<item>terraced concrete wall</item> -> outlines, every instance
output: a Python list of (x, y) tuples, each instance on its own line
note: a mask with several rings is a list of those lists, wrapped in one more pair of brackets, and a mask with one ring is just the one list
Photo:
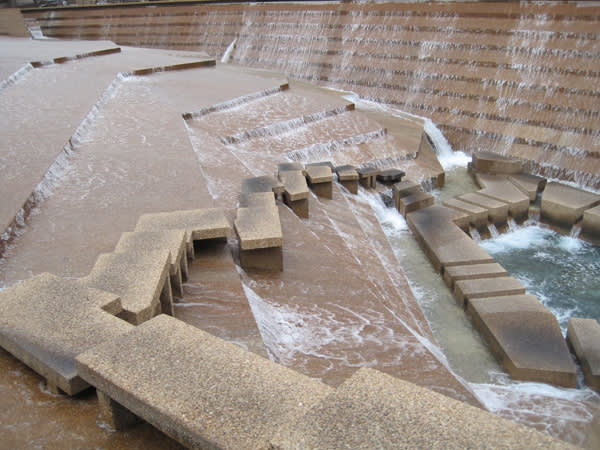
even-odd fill
[(234, 41), (230, 54), (231, 61), (245, 65), (283, 71), (290, 77), (354, 91), (362, 96), (391, 104), (403, 110), (428, 117), (438, 124), (455, 149), (470, 151), (482, 149), (521, 157), (528, 162), (529, 170), (543, 175), (572, 180), (591, 187), (600, 188), (599, 78), (600, 74), (600, 6), (580, 6), (586, 2), (540, 4), (527, 2), (487, 3), (382, 4), (355, 4), (341, 3), (319, 4), (164, 4), (122, 7), (112, 6), (94, 8), (24, 11), (25, 17), (38, 19), (45, 35), (51, 37), (87, 39), (110, 39), (121, 45), (200, 50), (220, 58)]

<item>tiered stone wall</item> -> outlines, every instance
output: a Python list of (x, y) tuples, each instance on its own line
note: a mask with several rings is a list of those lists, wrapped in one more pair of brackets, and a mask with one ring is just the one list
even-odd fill
[(219, 59), (235, 40), (229, 59), (235, 63), (284, 71), (290, 77), (355, 91), (361, 95), (431, 119), (438, 124), (455, 149), (471, 151), (482, 149), (523, 158), (532, 170), (542, 175), (574, 180), (591, 187), (600, 188), (600, 152), (598, 118), (600, 112), (597, 63), (600, 53), (598, 26), (600, 7), (564, 3), (532, 4), (528, 2), (490, 3), (452, 3), (425, 4), (261, 4), (257, 5), (193, 4), (115, 6), (24, 11), (25, 17), (38, 19), (45, 36), (74, 39), (110, 39), (121, 45), (202, 50)]

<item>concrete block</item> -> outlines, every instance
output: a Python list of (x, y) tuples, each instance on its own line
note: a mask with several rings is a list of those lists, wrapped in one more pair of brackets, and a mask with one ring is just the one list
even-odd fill
[(528, 215), (530, 201), (529, 197), (519, 189), (504, 176), (481, 174), (476, 174), (476, 178), (483, 189), (479, 190), (477, 193), (508, 204), (509, 213), (512, 218), (519, 221), (526, 219)]
[(282, 247), (271, 247), (269, 248), (262, 248), (247, 250), (240, 250), (239, 256), (240, 260), (240, 264), (243, 269), (247, 271), (259, 271), (280, 272), (284, 270), (283, 261), (283, 251)]
[(429, 207), (407, 214), (406, 219), (409, 227), (423, 250), (428, 256), (433, 266), (441, 273), (446, 266), (492, 263), (496, 261), (458, 227), (454, 222), (456, 218), (462, 216), (461, 212), (439, 205), (434, 205)]
[(289, 171), (300, 171), (305, 175), (306, 175), (304, 166), (301, 163), (297, 162), (293, 162), (289, 163), (282, 163), (278, 164), (278, 175), (282, 172)]
[(285, 188), (283, 196), (285, 203), (293, 210), (295, 214), (302, 218), (309, 218), (308, 200), (309, 192), (305, 177), (301, 171), (297, 170), (295, 171), (282, 171), (279, 173), (279, 177)]
[(207, 209), (185, 210), (157, 213), (145, 214), (140, 217), (136, 225), (135, 231), (157, 231), (171, 229), (182, 229), (186, 230), (187, 251), (189, 257), (194, 258), (194, 241), (199, 241), (209, 239), (225, 239), (231, 233), (231, 226), (222, 208), (207, 208)]
[(310, 187), (317, 196), (328, 199), (332, 199), (333, 193), (333, 175), (330, 167), (325, 165), (311, 165), (306, 167), (306, 176)]
[(386, 169), (379, 172), (376, 177), (377, 181), (379, 181), (385, 184), (390, 184), (394, 183), (401, 182), (402, 178), (406, 175), (405, 172), (399, 169), (395, 169)]
[(0, 292), (0, 346), (17, 358), (47, 380), (48, 386), (58, 388), (69, 395), (74, 395), (89, 387), (88, 383), (81, 379), (76, 369), (74, 360), (75, 356), (100, 343), (128, 332), (134, 327), (113, 315), (121, 312), (121, 303), (118, 295), (84, 286), (80, 281), (64, 280), (46, 272)]
[(282, 247), (283, 243), (282, 230), (277, 207), (274, 205), (271, 207), (260, 207), (238, 208), (237, 215), (234, 224), (235, 231), (240, 241), (240, 248), (243, 250), (251, 250), (263, 248)]
[(567, 340), (574, 352), (582, 368), (586, 383), (593, 389), (600, 393), (600, 326), (596, 319), (574, 318), (570, 318), (568, 326)]
[(582, 227), (582, 231), (587, 234), (597, 237), (600, 237), (600, 205), (596, 206), (596, 207), (584, 210), (583, 217)]
[(433, 205), (434, 201), (434, 197), (430, 194), (423, 192), (418, 192), (399, 199), (399, 211), (405, 218), (408, 213)]
[(521, 172), (523, 167), (522, 161), (512, 157), (508, 157), (486, 151), (478, 151), (473, 154), (472, 161), (472, 167), (478, 172), (498, 174), (517, 174)]
[(367, 189), (376, 189), (376, 178), (380, 171), (378, 169), (371, 167), (365, 167), (357, 169), (359, 176), (359, 181), (360, 185)]
[(354, 166), (345, 165), (343, 166), (339, 166), (334, 169), (337, 174), (338, 180), (347, 190), (353, 194), (358, 194), (359, 174)]
[(256, 207), (276, 207), (275, 198), (274, 194), (271, 192), (267, 192), (245, 193), (243, 192), (240, 194), (239, 205), (240, 208)]
[(376, 448), (381, 449), (432, 448), (494, 448), (499, 446), (509, 448), (544, 448), (563, 449), (570, 446), (562, 441), (486, 411), (370, 368), (361, 368), (333, 392), (302, 416), (282, 428), (271, 440), (271, 448), (276, 450), (329, 448), (334, 449), (353, 449)]
[(519, 281), (512, 277), (508, 276), (503, 277), (481, 278), (460, 280), (455, 282), (454, 286), (454, 294), (458, 303), (466, 309), (468, 309), (468, 302), (476, 298), (480, 298), (500, 296), (525, 294), (525, 287)]
[[(443, 205), (464, 213), (468, 215), (468, 225), (474, 226), (475, 228), (482, 229), (487, 227), (488, 223), (488, 210), (474, 204), (463, 201), (457, 198), (453, 198), (443, 202)], [(466, 228), (462, 225), (458, 225), (464, 230)]]
[(541, 217), (549, 222), (570, 227), (582, 218), (585, 210), (592, 208), (600, 204), (600, 195), (592, 193), (563, 184), (555, 182), (549, 182), (542, 195), (541, 210)]
[(188, 275), (188, 264), (186, 250), (186, 235), (185, 230), (179, 229), (174, 230), (170, 230), (151, 232), (127, 232), (122, 234), (115, 248), (115, 253), (132, 253), (138, 255), (142, 255), (149, 252), (164, 250), (170, 251), (170, 268), (171, 286), (183, 297), (183, 291), (182, 284)]
[(121, 405), (116, 402), (101, 391), (97, 389), (98, 406), (100, 411), (100, 415), (107, 424), (114, 430), (124, 430), (142, 421), (139, 417), (132, 413)]
[(395, 207), (399, 212), (399, 199), (410, 195), (415, 194), (421, 191), (421, 186), (418, 184), (410, 180), (404, 180), (394, 184), (392, 188)]
[(516, 295), (473, 299), (469, 302), (469, 312), (476, 327), (490, 346), (492, 351), (513, 379), (549, 383), (566, 387), (576, 387), (576, 369), (555, 316), (533, 295)]
[(267, 448), (269, 440), (281, 426), (304, 414), (333, 390), (326, 385), (220, 339), (171, 317), (161, 315), (141, 325), (119, 339), (106, 341), (77, 357), (77, 367), (84, 379), (113, 400), (185, 446), (191, 448), (217, 448), (238, 449)]
[(459, 200), (479, 206), (487, 210), (488, 212), (488, 220), (494, 224), (501, 224), (506, 222), (508, 217), (509, 207), (507, 203), (493, 199), (487, 196), (476, 193), (467, 193), (457, 197)]
[(161, 313), (173, 315), (172, 295), (169, 274), (169, 264), (170, 254), (168, 250), (161, 250), (138, 255), (130, 253), (119, 253), (101, 254), (98, 258), (89, 275), (80, 279), (81, 283), (88, 287), (105, 290), (116, 294), (121, 298), (122, 310), (117, 316), (134, 325), (142, 323)]
[(485, 264), (477, 264), (461, 266), (449, 266), (444, 268), (443, 278), (449, 288), (454, 289), (454, 284), (456, 281), (473, 279), (486, 278), (503, 277), (507, 275), (507, 271), (498, 263), (489, 263)]
[(539, 192), (543, 191), (546, 185), (546, 179), (542, 177), (537, 176), (528, 174), (514, 174), (508, 176), (507, 179), (511, 182), (518, 188), (526, 195), (528, 196), (531, 202), (535, 201)]

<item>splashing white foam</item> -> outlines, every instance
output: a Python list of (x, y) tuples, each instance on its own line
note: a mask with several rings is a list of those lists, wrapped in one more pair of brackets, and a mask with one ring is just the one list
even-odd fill
[(221, 63), (228, 63), (232, 60), (232, 55), (235, 49), (237, 41), (237, 38), (235, 38), (228, 47), (224, 53), (221, 59)]

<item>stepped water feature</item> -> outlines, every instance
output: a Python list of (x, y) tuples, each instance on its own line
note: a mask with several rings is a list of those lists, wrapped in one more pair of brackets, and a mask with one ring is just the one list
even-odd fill
[[(185, 70), (119, 78), (86, 126), (85, 138), (79, 141), (68, 167), (49, 197), (38, 204), (10, 243), (0, 265), (5, 289), (46, 270), (71, 280), (89, 274), (99, 253), (115, 251), (122, 232), (133, 232), (141, 214), (221, 206), (232, 223), (244, 178), (273, 174), (285, 160), (306, 163), (328, 160), (337, 165), (369, 165), (400, 168), (423, 185), (443, 184), (443, 171), (422, 128), (428, 124), (423, 119), (390, 117), (371, 108), (351, 107), (345, 97), (289, 81), (283, 76), (226, 65)], [(417, 262), (418, 250), (404, 259), (398, 255), (412, 244), (390, 245), (389, 221), (402, 229), (401, 216), (388, 214), (373, 194), (354, 196), (335, 184), (331, 201), (309, 195), (309, 219), (300, 218), (281, 204), (277, 205), (283, 232), (283, 273), (258, 273), (239, 269), (235, 239), (198, 248), (182, 296), (174, 302), (175, 317), (319, 380), (344, 395), (346, 385), (353, 385), (355, 369), (366, 366), (420, 384), (445, 395), (480, 406), (575, 443), (589, 445), (599, 398), (587, 390), (560, 390), (541, 385), (511, 383), (464, 321), (452, 331), (445, 330), (451, 341), (469, 341), (469, 347), (449, 345), (423, 313), (416, 297), (430, 297), (421, 291), (435, 285), (433, 278), (421, 285), (408, 275), (414, 265), (429, 267), (426, 261)], [(120, 445), (165, 448), (177, 446), (146, 424), (122, 435), (96, 427), (97, 413), (94, 399), (53, 397), (36, 376), (2, 352), (2, 388), (7, 392), (2, 423), (6, 425), (9, 444), (17, 448), (28, 444), (33, 436), (50, 446), (54, 435), (62, 443), (85, 441), (98, 447)], [(116, 73), (195, 60), (203, 55), (170, 51), (166, 53), (121, 47), (121, 53), (101, 57)], [(63, 65), (44, 66), (32, 72), (65, 68), (65, 75), (77, 71), (83, 61), (69, 60)], [(86, 114), (73, 116), (73, 134)], [(99, 369), (91, 360), (80, 359), (91, 372)], [(110, 84), (97, 80), (102, 93)], [(26, 406), (28, 397), (41, 408)], [(99, 383), (100, 371), (88, 380)], [(234, 61), (239, 41), (230, 54)], [(16, 404), (25, 408), (14, 412)]]

